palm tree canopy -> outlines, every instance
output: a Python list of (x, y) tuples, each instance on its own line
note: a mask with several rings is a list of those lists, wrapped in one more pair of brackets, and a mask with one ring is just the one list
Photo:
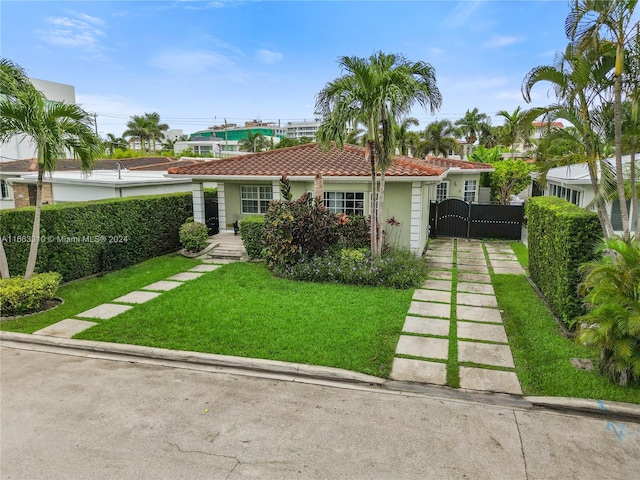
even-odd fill
[(489, 126), (491, 122), (489, 116), (483, 113), (479, 113), (478, 107), (471, 110), (467, 110), (464, 117), (455, 121), (455, 126), (459, 128), (460, 131), (464, 136), (467, 143), (472, 144), (477, 140), (479, 133), (481, 133), (484, 127)]
[(81, 169), (88, 170), (92, 168), (94, 160), (100, 149), (100, 140), (95, 134), (93, 128), (93, 117), (76, 105), (62, 102), (51, 102), (46, 100), (41, 93), (34, 88), (21, 92), (15, 98), (6, 97), (0, 100), (0, 141), (4, 142), (13, 136), (24, 135), (30, 138), (37, 147), (39, 168), (49, 172), (54, 170), (58, 159), (66, 156), (70, 153), (81, 160)]
[(323, 117), (323, 122), (317, 134), (320, 143), (326, 145), (332, 140), (341, 148), (348, 134), (347, 125), (360, 119), (365, 124), (367, 140), (373, 142), (379, 156), (378, 163), (381, 168), (386, 168), (393, 153), (394, 142), (392, 132), (393, 126), (397, 118), (408, 114), (415, 103), (433, 112), (441, 106), (442, 98), (436, 84), (434, 67), (424, 62), (412, 62), (400, 55), (376, 52), (367, 59), (355, 57), (341, 57), (338, 62), (343, 72), (342, 76), (328, 83), (316, 97), (316, 112)]

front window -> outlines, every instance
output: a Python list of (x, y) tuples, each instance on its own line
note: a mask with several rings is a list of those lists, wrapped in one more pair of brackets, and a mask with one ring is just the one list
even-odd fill
[(347, 215), (364, 215), (364, 192), (324, 192), (324, 204), (328, 210), (334, 213), (343, 213)]
[(464, 201), (470, 203), (476, 201), (477, 185), (477, 180), (466, 180), (464, 184)]
[(436, 201), (440, 202), (448, 198), (448, 196), (449, 182), (442, 182), (436, 186)]
[(257, 185), (253, 186), (241, 186), (241, 194), (242, 214), (263, 214), (267, 212), (269, 204), (273, 197), (273, 193), (272, 186), (262, 186)]
[(8, 189), (8, 187), (5, 181), (6, 180), (0, 180), (0, 198), (5, 199), (9, 198)]

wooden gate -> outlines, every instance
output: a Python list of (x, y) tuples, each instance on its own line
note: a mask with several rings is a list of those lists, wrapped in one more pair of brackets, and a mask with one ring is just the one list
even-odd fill
[(524, 215), (524, 207), (520, 205), (492, 205), (470, 204), (458, 199), (449, 199), (439, 202), (430, 202), (430, 233), (432, 237), (440, 236), (466, 238), (491, 238), (517, 240), (521, 240), (522, 223)]

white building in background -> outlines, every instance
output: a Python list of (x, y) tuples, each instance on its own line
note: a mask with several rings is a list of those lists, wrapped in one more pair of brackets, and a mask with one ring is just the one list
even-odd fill
[(288, 122), (285, 127), (285, 132), (286, 138), (299, 139), (305, 137), (315, 140), (316, 133), (318, 130), (322, 122), (318, 121), (305, 121), (301, 122)]
[(182, 129), (170, 129), (165, 132), (165, 139), (167, 140), (176, 141), (183, 140), (183, 137), (185, 137), (184, 132)]
[[(37, 157), (36, 147), (30, 139), (23, 136), (17, 136), (0, 145), (0, 162), (30, 159)], [(35, 88), (43, 93), (46, 99), (57, 102), (62, 102), (76, 104), (75, 86), (37, 79), (29, 79)]]

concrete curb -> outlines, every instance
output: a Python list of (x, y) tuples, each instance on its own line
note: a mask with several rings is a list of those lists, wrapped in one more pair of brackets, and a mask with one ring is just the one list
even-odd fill
[(141, 346), (64, 338), (0, 331), (0, 342), (10, 342), (27, 345), (31, 344), (45, 347), (62, 348), (88, 353), (120, 355), (164, 361), (250, 371), (287, 376), (293, 379), (302, 378), (356, 385), (378, 387), (391, 391), (428, 395), (434, 397), (457, 401), (466, 401), (526, 409), (536, 407), (576, 414), (589, 414), (607, 418), (622, 418), (640, 422), (640, 405), (626, 403), (588, 399), (556, 397), (524, 397), (485, 392), (480, 392), (409, 382), (394, 381), (373, 376), (336, 368), (268, 360), (183, 351)]
[(293, 363), (279, 361), (258, 359), (157, 348), (133, 345), (83, 340), (77, 340), (64, 338), (0, 331), (0, 341), (12, 342), (64, 348), (89, 352), (109, 354), (116, 354), (176, 362), (181, 362), (227, 368), (241, 369), (268, 373), (335, 381), (382, 386), (386, 383), (386, 379), (336, 368)]
[(524, 397), (535, 407), (542, 407), (555, 410), (586, 413), (598, 416), (628, 418), (636, 421), (640, 421), (640, 405), (620, 402), (590, 399), (559, 397), (533, 397)]

